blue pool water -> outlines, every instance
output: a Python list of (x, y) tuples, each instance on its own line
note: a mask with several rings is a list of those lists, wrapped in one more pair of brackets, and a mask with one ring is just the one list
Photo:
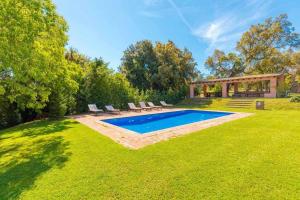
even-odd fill
[(144, 115), (129, 117), (117, 118), (102, 120), (104, 122), (117, 126), (136, 132), (140, 134), (144, 134), (150, 132), (164, 129), (182, 125), (188, 124), (201, 121), (220, 117), (232, 114), (233, 113), (225, 112), (199, 111), (195, 110), (181, 110), (183, 111), (178, 111), (161, 113)]

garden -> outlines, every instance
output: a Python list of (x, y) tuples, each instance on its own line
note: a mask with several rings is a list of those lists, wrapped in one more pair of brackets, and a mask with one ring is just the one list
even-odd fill
[[(202, 65), (196, 62), (191, 51), (170, 40), (162, 41), (141, 40), (134, 42), (124, 49), (119, 66), (112, 66), (100, 56), (91, 57), (68, 45), (68, 37), (69, 25), (51, 0), (0, 0), (0, 200), (19, 199), (177, 199), (300, 199), (300, 189), (300, 38), (287, 14), (282, 14), (253, 25), (240, 36), (234, 51), (230, 52), (215, 49)], [(88, 113), (89, 103), (105, 111), (105, 105), (112, 105), (118, 109), (118, 113), (129, 113), (128, 103), (150, 102), (158, 105), (160, 101), (165, 101), (175, 109), (189, 109), (251, 114), (249, 116), (203, 129), (190, 131), (189, 134), (169, 138), (138, 149), (127, 148), (96, 130), (91, 128), (75, 119), (79, 116), (87, 116), (95, 119), (99, 116)], [(264, 110), (257, 110), (254, 105), (246, 108), (232, 108), (227, 105), (234, 98), (218, 98), (223, 91), (220, 85), (211, 86), (207, 92), (213, 95), (202, 98), (200, 88), (195, 88), (195, 98), (189, 98), (189, 85), (195, 81), (207, 80), (275, 73), (284, 76), (284, 83), (278, 89), (277, 98), (250, 98), (254, 101), (263, 101), (265, 106)], [(241, 85), (242, 91), (257, 91), (271, 84), (265, 82), (261, 84), (250, 83)], [(100, 112), (105, 116), (112, 116), (112, 113)], [(226, 91), (232, 95), (234, 89)], [(163, 112), (170, 108), (163, 108)]]
[[(228, 109), (226, 105), (227, 99), (215, 99), (205, 105), (193, 105), (193, 108), (226, 110), (256, 113), (252, 116), (225, 124), (159, 143), (137, 150), (131, 150), (73, 120), (65, 119), (56, 121), (50, 120), (44, 120), (26, 123), (0, 132), (0, 167), (0, 199), (150, 199), (295, 199), (299, 198), (300, 178), (300, 154), (299, 150), (300, 140), (300, 103), (293, 103), (286, 99), (272, 99), (266, 100), (266, 110), (259, 111), (254, 109)], [(182, 102), (181, 107), (192, 107)]]

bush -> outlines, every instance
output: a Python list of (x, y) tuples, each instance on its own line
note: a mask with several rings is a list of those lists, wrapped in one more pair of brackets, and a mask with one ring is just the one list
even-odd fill
[(216, 83), (218, 84), (215, 84), (212, 90), (212, 92), (219, 93), (217, 92), (222, 92), (222, 85), (220, 83)]
[(111, 99), (110, 103), (108, 102), (107, 104), (112, 104), (119, 108), (123, 109), (128, 108), (128, 102), (136, 102), (140, 100), (140, 97), (137, 89), (133, 88), (129, 82), (125, 77), (123, 74), (117, 73), (115, 75), (114, 73), (111, 79), (110, 90), (109, 92), (113, 95), (111, 95)]
[(295, 102), (299, 103), (300, 101), (300, 96), (293, 96), (290, 100), (290, 102)]
[(277, 88), (277, 97), (283, 98), (284, 97), (288, 97), (288, 94), (291, 89), (292, 83), (292, 79), (290, 74), (286, 74), (283, 82), (280, 82)]
[(18, 124), (21, 123), (21, 115), (17, 108), (16, 104), (12, 104), (5, 98), (0, 96), (0, 130), (5, 128), (13, 126)]
[[(129, 82), (123, 74), (117, 73), (109, 69), (105, 63), (101, 60), (97, 60), (91, 67), (85, 78), (85, 80), (83, 88), (87, 104), (88, 103), (94, 103), (101, 108), (106, 105), (111, 104), (117, 108), (123, 109), (128, 107), (127, 104), (129, 102), (137, 102), (140, 98), (140, 96), (137, 89), (133, 88)], [(87, 107), (87, 105), (84, 106)]]
[(167, 91), (162, 91), (162, 92), (155, 90), (147, 90), (146, 92), (142, 92), (141, 95), (141, 99), (142, 99), (146, 101), (151, 101), (157, 104), (159, 104), (160, 101), (165, 101), (169, 103), (175, 104), (182, 100), (186, 97), (187, 93), (187, 87), (183, 87), (176, 91), (170, 89)]
[(277, 97), (282, 98), (287, 97), (288, 96), (288, 92), (286, 91), (288, 91), (284, 85), (279, 85), (277, 88)]
[(64, 99), (62, 95), (56, 92), (53, 92), (49, 97), (49, 102), (47, 106), (48, 112), (48, 114), (50, 118), (57, 118), (62, 117), (66, 114), (67, 110), (67, 103), (65, 99)]

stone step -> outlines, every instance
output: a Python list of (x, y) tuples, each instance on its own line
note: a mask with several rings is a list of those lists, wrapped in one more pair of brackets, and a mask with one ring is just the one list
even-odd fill
[(252, 106), (254, 104), (227, 104), (227, 106)]
[(251, 108), (251, 106), (226, 106), (229, 108)]
[(210, 99), (208, 98), (193, 98), (192, 101), (210, 101)]
[(230, 101), (227, 103), (254, 103), (251, 101)]
[(254, 100), (229, 100), (232, 102), (254, 102)]
[(254, 103), (254, 99), (232, 99), (234, 100), (230, 100), (227, 104), (226, 103), (227, 107), (236, 108), (250, 108), (252, 107)]
[(254, 103), (227, 103), (227, 105), (252, 105)]
[(254, 103), (251, 101), (252, 102), (248, 101), (229, 101), (226, 103), (245, 103), (249, 104), (250, 103)]
[(226, 107), (235, 108), (251, 108), (252, 106), (253, 105), (249, 106), (248, 106), (234, 105), (230, 105)]

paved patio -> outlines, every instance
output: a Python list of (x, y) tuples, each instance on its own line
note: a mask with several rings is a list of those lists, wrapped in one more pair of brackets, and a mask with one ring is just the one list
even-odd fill
[(99, 114), (98, 116), (90, 114), (75, 115), (70, 117), (89, 127), (110, 138), (116, 142), (128, 148), (137, 149), (165, 140), (187, 134), (197, 131), (222, 124), (230, 121), (242, 118), (252, 115), (252, 113), (241, 113), (235, 112), (234, 114), (212, 119), (202, 121), (170, 128), (152, 132), (143, 134), (139, 134), (135, 132), (119, 127), (100, 121), (100, 120), (112, 118), (134, 116), (150, 114), (183, 110), (187, 109), (165, 109), (158, 111), (144, 111), (140, 113), (126, 111), (122, 111), (120, 115), (103, 113), (105, 114)]

